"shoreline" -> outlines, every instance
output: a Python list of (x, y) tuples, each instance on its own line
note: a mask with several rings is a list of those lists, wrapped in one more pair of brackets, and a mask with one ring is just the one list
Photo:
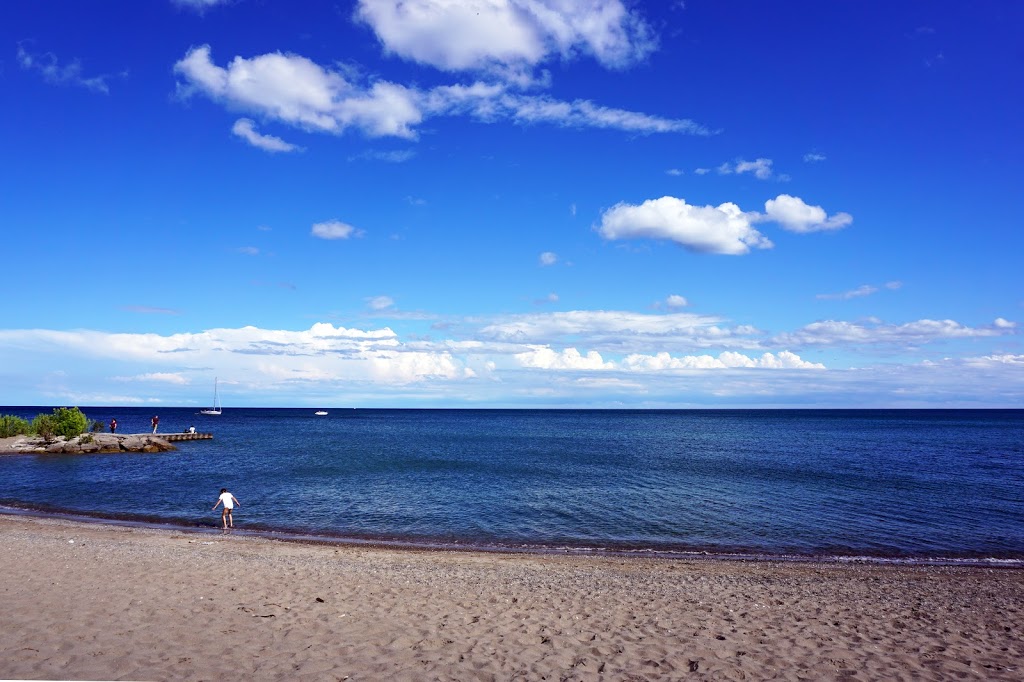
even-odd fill
[[(801, 564), (871, 565), (888, 566), (937, 566), (1024, 570), (1024, 558), (979, 556), (911, 556), (903, 555), (774, 553), (736, 550), (623, 547), (599, 547), (579, 545), (514, 544), (461, 542), (411, 538), (336, 535), (292, 529), (242, 525), (231, 530), (234, 536), (301, 544), (417, 552), (430, 551), (477, 553), (497, 555), (604, 557), (625, 559), (679, 561), (775, 562)], [(215, 519), (202, 524), (181, 520), (151, 519), (97, 512), (92, 513), (12, 502), (0, 503), (0, 516), (62, 520), (75, 523), (203, 534), (221, 533), (221, 527)]]
[(1019, 679), (1023, 646), (1024, 572), (988, 568), (761, 562), (459, 552), (304, 544), (230, 534), (216, 535), (0, 514), (0, 593), (8, 623), (0, 632), (0, 678), (89, 679), (203, 679), (230, 674), (266, 679), (557, 679), (601, 680), (678, 678), (692, 673), (716, 679), (951, 679)]

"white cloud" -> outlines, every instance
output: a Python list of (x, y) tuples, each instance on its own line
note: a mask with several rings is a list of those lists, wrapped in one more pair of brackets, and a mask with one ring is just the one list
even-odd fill
[(548, 347), (536, 346), (529, 350), (515, 355), (516, 360), (524, 367), (551, 370), (595, 370), (610, 369), (614, 368), (614, 363), (604, 361), (599, 353), (595, 351), (590, 351), (584, 356), (575, 348), (567, 348), (559, 352), (555, 351)]
[[(880, 291), (879, 287), (865, 284), (851, 290), (834, 294), (819, 294), (815, 297), (822, 300), (848, 300), (871, 295)], [(898, 281), (890, 281), (881, 286), (890, 290), (896, 290), (902, 287), (902, 283)]]
[[(234, 405), (430, 405), (682, 407), (691, 406), (1002, 406), (1018, 404), (1024, 393), (1024, 356), (1001, 350), (976, 350), (958, 357), (841, 369), (806, 360), (791, 350), (791, 344), (767, 338), (750, 327), (723, 328), (716, 318), (686, 314), (648, 315), (617, 311), (575, 311), (568, 313), (522, 315), (489, 322), (467, 318), (457, 322), (459, 338), (400, 337), (389, 328), (355, 329), (320, 323), (299, 331), (246, 327), (171, 334), (114, 334), (91, 330), (0, 329), (0, 357), (18, 358), (7, 370), (9, 394), (22, 404), (155, 403), (184, 405), (206, 403), (208, 396), (194, 387), (208, 385), (214, 366)], [(992, 325), (971, 329), (953, 322), (921, 320), (907, 325), (857, 324), (867, 332), (839, 334), (818, 329), (819, 340), (828, 335), (846, 352), (871, 344), (890, 344), (908, 352), (916, 342), (954, 338), (975, 346), (1016, 333), (1016, 323), (999, 317)], [(688, 344), (709, 348), (695, 353), (679, 349)], [(729, 345), (746, 341), (749, 349), (741, 353)], [(89, 400), (81, 396), (118, 396), (117, 400)], [(122, 395), (130, 381), (133, 395)]]
[(468, 115), (483, 121), (506, 119), (523, 124), (549, 123), (566, 127), (588, 127), (614, 129), (643, 134), (655, 133), (714, 134), (705, 127), (687, 119), (672, 119), (598, 105), (587, 100), (564, 102), (544, 96), (531, 96), (508, 93), (506, 86), (492, 83), (444, 86), (422, 91), (386, 81), (378, 81), (366, 87), (350, 82), (341, 72), (324, 68), (304, 57), (292, 54), (270, 53), (248, 59), (237, 56), (224, 68), (212, 63), (210, 45), (191, 48), (173, 69), (184, 80), (178, 84), (179, 93), (186, 97), (199, 92), (232, 108), (241, 108), (306, 130), (339, 134), (353, 127), (372, 137), (386, 136), (415, 139), (417, 126), (428, 116)]
[(50, 52), (36, 54), (28, 52), (20, 43), (17, 50), (17, 60), (22, 69), (39, 72), (47, 83), (58, 85), (74, 85), (105, 94), (109, 93), (109, 87), (106, 81), (112, 77), (108, 75), (90, 76), (85, 76), (82, 71), (82, 67), (78, 60), (62, 65), (58, 62), (57, 56)]
[(717, 358), (709, 355), (673, 357), (668, 352), (662, 352), (655, 355), (631, 354), (623, 360), (623, 367), (636, 371), (653, 372), (673, 370), (733, 369), (737, 368), (756, 369), (825, 369), (824, 364), (805, 361), (795, 354), (788, 351), (783, 351), (776, 354), (765, 353), (757, 359), (740, 353), (726, 351), (720, 354)]
[(895, 345), (901, 347), (910, 347), (943, 340), (993, 337), (1014, 333), (1014, 324), (999, 317), (991, 326), (970, 327), (952, 320), (936, 320), (924, 319), (902, 324), (886, 324), (880, 321), (868, 321), (861, 323), (830, 320), (810, 324), (797, 331), (778, 335), (773, 343), (790, 346), (829, 345)]
[(558, 261), (558, 256), (553, 252), (548, 251), (540, 253), (539, 260), (540, 265), (545, 266), (550, 266), (555, 265)]
[(680, 169), (676, 168), (671, 168), (666, 171), (667, 175), (678, 177), (684, 175), (684, 171)]
[(756, 178), (765, 180), (771, 178), (773, 174), (773, 160), (765, 158), (759, 158), (754, 161), (749, 161), (741, 160), (737, 161), (733, 169), (736, 174), (753, 173)]
[(686, 307), (690, 304), (684, 296), (674, 294), (668, 296), (665, 301), (666, 306), (671, 309), (676, 309)]
[(360, 0), (356, 16), (372, 28), (387, 51), (408, 59), (449, 71), (470, 70), (487, 70), (517, 75), (556, 55), (567, 59), (581, 53), (589, 54), (606, 66), (623, 67), (643, 58), (657, 46), (650, 30), (639, 15), (628, 10), (620, 0), (594, 0), (584, 3), (571, 0), (400, 0)]
[(395, 301), (391, 297), (384, 295), (367, 298), (366, 300), (370, 310), (379, 311), (391, 308), (395, 305)]
[(765, 206), (767, 218), (780, 224), (784, 229), (799, 233), (804, 233), (828, 230), (837, 230), (849, 226), (854, 221), (850, 214), (841, 212), (828, 217), (823, 208), (806, 204), (802, 199), (784, 193), (773, 199), (766, 201)]
[(759, 347), (762, 334), (758, 329), (747, 326), (723, 327), (719, 317), (678, 312), (662, 314), (645, 314), (626, 311), (596, 311), (577, 310), (571, 311), (514, 315), (495, 319), (484, 324), (476, 333), (478, 338), (513, 344), (566, 345), (584, 344), (594, 350), (612, 352), (639, 352), (654, 348)]
[(416, 156), (416, 151), (409, 149), (405, 150), (377, 151), (368, 151), (353, 155), (348, 156), (348, 161), (361, 160), (372, 160), (390, 163), (403, 163), (410, 160)]
[(393, 351), (384, 351), (366, 359), (370, 366), (370, 376), (373, 380), (388, 384), (406, 384), (423, 382), (431, 380), (453, 380), (463, 378), (472, 378), (473, 373), (471, 369), (465, 368), (448, 353), (401, 352)]
[(698, 168), (694, 170), (694, 174), (701, 176), (705, 175), (711, 172), (710, 169), (706, 168)]
[(422, 120), (414, 92), (399, 85), (382, 81), (362, 89), (347, 81), (340, 72), (328, 70), (299, 55), (272, 53), (248, 59), (236, 56), (225, 69), (212, 63), (210, 45), (191, 48), (173, 68), (186, 81), (178, 86), (185, 96), (197, 91), (229, 105), (259, 112), (265, 116), (306, 129), (339, 134), (350, 127), (357, 127), (370, 136), (415, 137), (412, 128)]
[(260, 251), (257, 247), (249, 246), (245, 246), (243, 247), (238, 247), (235, 251), (244, 255), (255, 256), (259, 255)]
[(743, 213), (735, 203), (724, 203), (716, 207), (690, 205), (683, 199), (666, 196), (659, 199), (649, 200), (640, 205), (620, 203), (605, 212), (597, 231), (606, 239), (660, 239), (673, 241), (693, 252), (735, 255), (748, 253), (751, 248), (772, 248), (772, 243), (751, 225), (757, 214)]
[(178, 373), (157, 372), (155, 373), (149, 373), (126, 377), (114, 377), (115, 380), (129, 382), (142, 381), (157, 382), (178, 385), (187, 385), (191, 383), (188, 378)]
[(871, 285), (862, 285), (854, 289), (834, 294), (819, 294), (815, 297), (822, 300), (847, 300), (867, 296), (878, 292), (880, 290), (876, 287)]
[(966, 358), (962, 361), (968, 365), (978, 367), (998, 368), (1007, 366), (1024, 369), (1024, 355), (1008, 354), (997, 354), (986, 356)]
[(311, 229), (311, 235), (323, 239), (331, 240), (348, 239), (354, 236), (361, 236), (361, 232), (356, 230), (353, 226), (337, 220), (323, 222), (314, 224)]
[(302, 148), (287, 142), (275, 136), (261, 134), (255, 130), (255, 123), (250, 119), (243, 118), (237, 120), (232, 128), (232, 133), (244, 139), (253, 146), (271, 152), (289, 152), (299, 150)]
[(810, 152), (803, 155), (803, 160), (808, 163), (813, 163), (825, 161), (827, 159), (826, 155), (820, 153), (814, 152)]
[(659, 133), (679, 133), (705, 136), (714, 134), (708, 128), (688, 119), (672, 119), (598, 105), (587, 100), (561, 101), (544, 96), (515, 95), (506, 93), (499, 97), (487, 98), (478, 102), (473, 114), (485, 119), (499, 115), (523, 124), (550, 123), (566, 127), (587, 127), (613, 129), (644, 134)]

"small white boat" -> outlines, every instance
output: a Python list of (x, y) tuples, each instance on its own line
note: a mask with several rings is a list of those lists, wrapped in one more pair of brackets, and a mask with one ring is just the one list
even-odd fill
[(317, 416), (324, 416), (329, 415), (327, 411), (320, 410), (313, 413)]
[(199, 414), (208, 415), (222, 415), (222, 408), (218, 394), (218, 381), (215, 377), (215, 385), (213, 407), (210, 409), (204, 409), (199, 412)]

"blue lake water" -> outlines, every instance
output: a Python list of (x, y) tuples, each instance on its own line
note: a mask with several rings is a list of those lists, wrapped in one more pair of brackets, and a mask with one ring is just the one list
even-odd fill
[[(1017, 564), (1024, 562), (1024, 410), (788, 410), (658, 411), (333, 409), (320, 418), (310, 409), (227, 409), (222, 416), (197, 416), (194, 409), (160, 409), (161, 432), (185, 430), (189, 425), (214, 433), (214, 440), (180, 443), (177, 452), (154, 454), (0, 456), (0, 505), (191, 526), (216, 526), (220, 515), (209, 510), (225, 486), (242, 501), (235, 520), (239, 528), (359, 540), (514, 549), (736, 554), (762, 556), (862, 557), (915, 560), (965, 559)], [(148, 432), (151, 408), (81, 408), (93, 420), (119, 419), (119, 433)], [(0, 413), (31, 417), (52, 408), (7, 408)]]

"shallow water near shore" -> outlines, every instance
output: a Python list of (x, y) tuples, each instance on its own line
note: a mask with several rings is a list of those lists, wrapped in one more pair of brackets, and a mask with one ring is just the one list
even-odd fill
[[(672, 555), (703, 553), (757, 557), (831, 557), (925, 562), (951, 560), (1013, 565), (1024, 563), (1024, 410), (758, 410), (672, 411), (331, 409), (327, 416), (315, 416), (312, 409), (227, 409), (222, 416), (201, 416), (190, 408), (160, 409), (160, 432), (183, 431), (191, 425), (214, 434), (213, 441), (180, 442), (176, 452), (133, 455), (29, 455), (0, 457), (0, 505), (153, 523), (209, 527), (219, 524), (219, 513), (209, 511), (224, 486), (242, 501), (235, 520), (239, 529), (367, 542), (540, 551), (560, 550)], [(149, 432), (150, 408), (81, 408), (92, 420), (118, 419), (120, 432)], [(50, 408), (7, 407), (1, 413), (31, 417)]]

